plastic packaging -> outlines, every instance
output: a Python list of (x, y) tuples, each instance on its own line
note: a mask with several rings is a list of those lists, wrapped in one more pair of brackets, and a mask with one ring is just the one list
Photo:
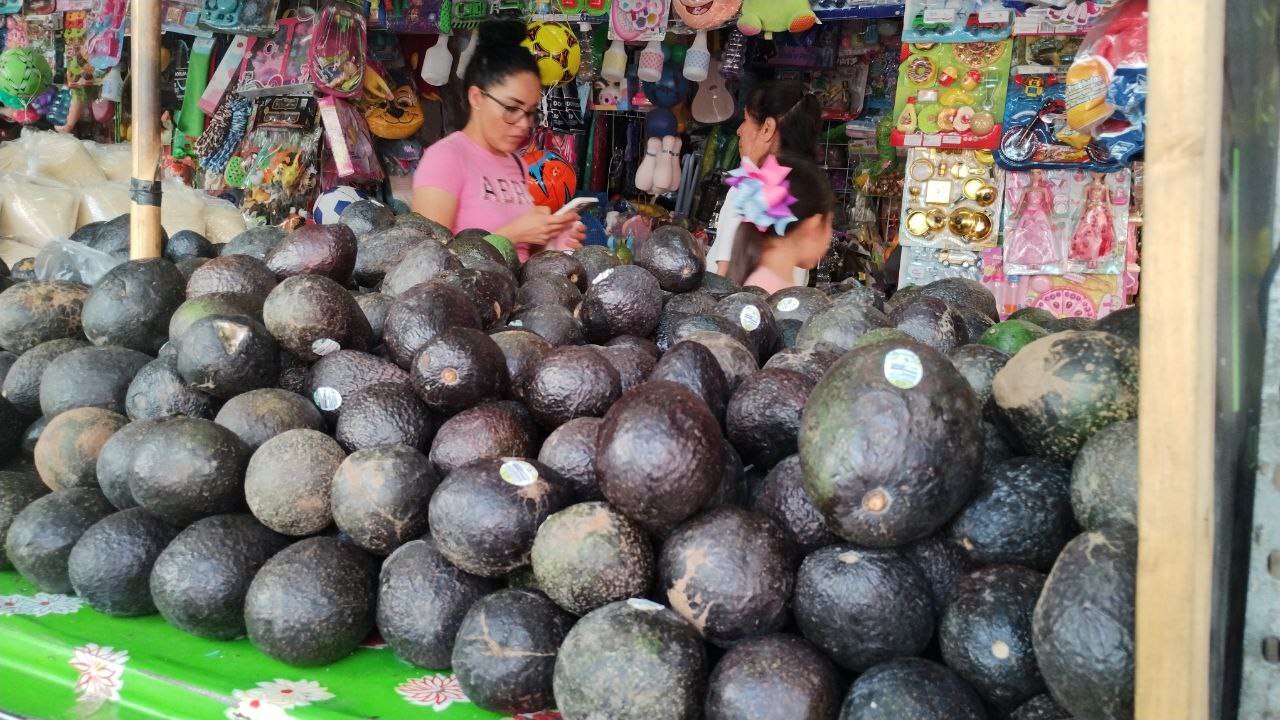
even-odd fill
[(311, 81), (307, 68), (314, 14), (309, 11), (302, 16), (283, 18), (278, 21), (276, 34), (271, 37), (256, 39), (241, 65), (239, 86), (236, 92), (243, 97), (256, 97), (274, 95), (307, 94), (311, 92)]
[(172, 236), (184, 230), (195, 232), (203, 235), (206, 230), (205, 205), (201, 200), (201, 193), (177, 181), (168, 181), (163, 184), (162, 192), (161, 223), (166, 233)]
[(361, 94), (366, 52), (366, 28), (365, 17), (358, 7), (340, 1), (328, 3), (322, 10), (313, 27), (308, 60), (309, 71), (317, 91), (324, 94), (345, 98)]
[(1087, 35), (1067, 75), (1066, 101), (1068, 122), (1073, 129), (1093, 134), (1118, 162), (1125, 163), (1145, 146), (1145, 102), (1147, 91), (1147, 31), (1148, 15), (1147, 0), (1128, 0), (1109, 11)]
[(130, 203), (127, 183), (115, 182), (105, 182), (87, 186), (82, 189), (81, 202), (77, 218), (77, 228), (95, 222), (107, 221), (130, 212)]
[(60, 238), (54, 238), (44, 245), (35, 257), (35, 273), (38, 280), (59, 280), (84, 283), (90, 285), (95, 283), (114, 267), (126, 261), (122, 258), (117, 258), (83, 244)]
[(75, 231), (81, 197), (79, 190), (49, 179), (14, 175), (0, 176), (0, 235), (37, 248), (42, 247), (52, 239), (69, 237)]
[(202, 28), (223, 33), (243, 35), (270, 36), (274, 35), (277, 29), (276, 22), (279, 6), (278, 0), (204, 0), (204, 5), (200, 15), (199, 23)]
[(68, 185), (87, 185), (107, 181), (107, 177), (81, 141), (72, 136), (48, 131), (29, 130), (24, 130), (18, 142), (23, 146), (27, 161), (27, 174), (49, 178)]
[(85, 149), (93, 159), (108, 181), (126, 182), (131, 178), (132, 170), (131, 145), (127, 143), (113, 144), (101, 144), (91, 141), (84, 141), (83, 145)]
[(1009, 37), (1011, 31), (1013, 13), (997, 0), (907, 0), (904, 15), (903, 40), (911, 43), (956, 42), (993, 42)]
[[(1012, 52), (1012, 39), (997, 42), (904, 44), (894, 107), (892, 115), (897, 126), (891, 135), (894, 146), (978, 149), (994, 149), (1000, 143)], [(915, 106), (914, 118), (907, 118), (912, 98)]]
[(224, 244), (247, 229), (247, 224), (237, 207), (228, 201), (210, 196), (204, 193), (196, 193), (204, 206), (205, 228), (203, 235), (212, 243), (216, 245)]
[(347, 102), (333, 97), (322, 97), (320, 101), (320, 114), (324, 127), (326, 140), (335, 164), (337, 177), (345, 181), (378, 181), (384, 176), (378, 162), (364, 117)]

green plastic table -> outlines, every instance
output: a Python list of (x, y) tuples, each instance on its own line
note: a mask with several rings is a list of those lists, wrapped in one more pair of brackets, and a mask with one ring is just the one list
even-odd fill
[[(383, 720), (430, 718), (441, 720), (495, 720), (506, 717), (480, 709), (468, 701), (451, 673), (424, 670), (397, 659), (375, 634), (348, 658), (327, 666), (302, 668), (282, 664), (257, 651), (246, 639), (221, 643), (192, 636), (167, 625), (159, 615), (136, 618), (114, 618), (98, 613), (74, 596), (41, 593), (14, 572), (0, 572), (0, 711), (47, 720), (131, 720), (136, 718), (257, 720), (377, 718)], [(556, 720), (557, 712), (516, 716), (522, 720)]]

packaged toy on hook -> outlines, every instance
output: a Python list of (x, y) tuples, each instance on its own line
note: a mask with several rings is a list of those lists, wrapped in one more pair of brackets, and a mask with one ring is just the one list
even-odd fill
[(1128, 169), (1109, 174), (1079, 170), (1036, 170), (1006, 173), (1003, 271), (1008, 275), (1052, 275), (1070, 272), (1111, 274), (1123, 271), (1127, 231), (1130, 175)]
[(1119, 163), (1124, 163), (1144, 146), (1145, 104), (1147, 81), (1147, 0), (1127, 0), (1107, 13), (1088, 34), (1067, 74), (1067, 120), (1073, 129), (1093, 134)]
[(1015, 9), (1017, 13), (1013, 25), (1013, 34), (1021, 36), (1071, 34), (1083, 33), (1096, 22), (1099, 16), (1123, 0), (1056, 0), (1052, 3), (1018, 2), (1011, 0), (1005, 0), (1004, 4)]
[(370, 16), (378, 15), (384, 28), (391, 32), (399, 34), (430, 34), (449, 33), (451, 29), (451, 14), (452, 4), (446, 0), (372, 0), (370, 4)]
[(204, 0), (199, 22), (201, 28), (212, 31), (239, 35), (272, 36), (277, 31), (276, 20), (280, 0)]
[(665, 36), (667, 30), (671, 0), (614, 0), (610, 11), (609, 34), (610, 39), (626, 42), (638, 42), (661, 41)]
[(1000, 141), (1011, 57), (1012, 41), (1007, 39), (997, 42), (903, 44), (893, 115), (895, 123), (891, 142), (896, 146), (965, 149), (995, 149)]
[(1066, 119), (1066, 85), (1064, 73), (1049, 72), (1032, 74), (1015, 74), (1011, 80), (1005, 110), (1004, 132), (997, 153), (997, 160), (1002, 167), (1015, 170), (1065, 168), (1084, 168), (1106, 172), (1118, 170), (1121, 166), (1092, 135), (1072, 129)]
[(345, 98), (361, 93), (365, 67), (366, 43), (365, 16), (357, 7), (339, 0), (325, 5), (313, 27), (308, 63), (310, 74), (318, 92), (325, 94)]
[(309, 94), (312, 90), (312, 84), (307, 67), (313, 25), (315, 18), (314, 11), (307, 9), (301, 16), (281, 18), (277, 23), (278, 29), (275, 35), (269, 38), (254, 38), (250, 53), (246, 55), (241, 65), (238, 93), (246, 97), (257, 97), (274, 95)]
[(337, 177), (345, 181), (363, 182), (368, 181), (380, 181), (383, 176), (364, 118), (348, 102), (332, 97), (324, 97), (319, 100), (320, 115), (325, 131), (325, 138), (333, 160)]
[(1012, 12), (997, 0), (906, 0), (903, 29), (903, 41), (916, 43), (955, 42), (995, 42), (1009, 37), (1012, 26)]
[(957, 151), (934, 149), (914, 149), (908, 152), (899, 237), (902, 245), (948, 249), (979, 250), (997, 245), (1003, 191), (1004, 173), (994, 165), (992, 154), (987, 151)]

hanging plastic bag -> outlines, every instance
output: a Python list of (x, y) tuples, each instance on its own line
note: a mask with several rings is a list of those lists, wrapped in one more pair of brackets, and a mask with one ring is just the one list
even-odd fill
[(334, 162), (337, 177), (345, 181), (380, 181), (383, 176), (364, 117), (345, 101), (331, 97), (320, 98), (320, 114), (325, 130), (325, 138)]
[(360, 9), (345, 2), (338, 1), (327, 4), (321, 12), (313, 28), (308, 60), (309, 71), (317, 92), (341, 98), (349, 98), (361, 93), (365, 66), (366, 44), (366, 30), (365, 17)]
[(1148, 0), (1128, 0), (1107, 13), (1085, 38), (1067, 75), (1066, 106), (1067, 121), (1074, 130), (1092, 134), (1109, 152), (1116, 161), (1122, 164), (1145, 146), (1145, 101), (1147, 90), (1147, 42)]
[(35, 257), (35, 272), (37, 280), (59, 280), (93, 285), (114, 267), (124, 262), (124, 258), (118, 258), (83, 244), (64, 239), (58, 238), (49, 241)]
[(277, 29), (276, 22), (279, 6), (279, 0), (207, 0), (200, 14), (199, 25), (204, 29), (224, 33), (265, 37), (274, 35)]
[(312, 86), (307, 64), (315, 15), (313, 11), (305, 10), (300, 16), (281, 18), (277, 24), (277, 32), (271, 37), (257, 40), (241, 64), (239, 85), (237, 91), (240, 96), (250, 98), (275, 95), (311, 94)]

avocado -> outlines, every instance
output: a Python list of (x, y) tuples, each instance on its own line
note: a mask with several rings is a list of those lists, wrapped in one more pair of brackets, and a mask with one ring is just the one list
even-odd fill
[(157, 611), (150, 592), (150, 576), (157, 557), (178, 534), (181, 529), (168, 524), (141, 508), (131, 508), (108, 515), (86, 530), (72, 549), (68, 561), (69, 580), (76, 593), (97, 611), (111, 616), (129, 617), (153, 614)]
[(340, 350), (318, 360), (309, 370), (305, 386), (305, 393), (330, 421), (335, 422), (339, 419), (343, 404), (367, 388), (383, 383), (392, 383), (402, 388), (404, 392), (412, 392), (409, 375), (391, 362), (370, 354), (351, 350)]
[(155, 258), (126, 262), (112, 268), (94, 285), (84, 302), (82, 313), (83, 328), (88, 339), (97, 345), (121, 346), (153, 355), (166, 342), (170, 316), (184, 300), (184, 277), (168, 260)]
[(982, 314), (993, 322), (1000, 320), (994, 293), (979, 281), (962, 277), (949, 277), (934, 281), (922, 287), (920, 292), (921, 296), (936, 298), (958, 311), (962, 308), (969, 308)]
[(623, 348), (640, 350), (651, 358), (655, 363), (662, 357), (663, 353), (652, 340), (645, 338), (632, 335), (620, 335), (606, 342), (602, 347), (609, 348)]
[(875, 344), (881, 342), (896, 342), (909, 341), (914, 342), (915, 338), (900, 329), (894, 328), (878, 328), (869, 331), (861, 336), (858, 340), (854, 342), (853, 347), (857, 348)]
[(53, 417), (47, 425), (35, 447), (34, 458), (36, 468), (43, 482), (55, 491), (73, 487), (98, 488), (96, 469), (99, 454), (103, 446), (112, 435), (129, 422), (128, 418), (113, 412), (97, 408), (77, 408)]
[(954, 349), (969, 342), (967, 328), (961, 316), (953, 310), (943, 301), (932, 297), (922, 296), (896, 306), (889, 318), (893, 325), (918, 341), (935, 349), (944, 354), (950, 353)]
[(1134, 641), (1137, 538), (1131, 528), (1111, 527), (1101, 531), (1082, 534), (1069, 542), (1057, 559), (1037, 603), (1033, 621), (1034, 650), (1045, 681), (1055, 701), (1075, 717), (1119, 719), (1134, 717)]
[(503, 352), (510, 380), (509, 387), (509, 396), (518, 399), (523, 399), (528, 380), (540, 363), (542, 358), (552, 350), (553, 346), (538, 334), (523, 330), (510, 329), (495, 333), (490, 336)]
[(449, 327), (481, 328), (480, 316), (471, 302), (461, 290), (439, 282), (428, 282), (414, 287), (396, 298), (387, 314), (382, 337), (390, 357), (401, 367), (408, 370), (418, 350)]
[(796, 339), (795, 347), (822, 349), (843, 354), (853, 348), (858, 339), (868, 332), (877, 328), (887, 328), (893, 325), (889, 317), (874, 307), (854, 302), (837, 302), (817, 311), (802, 327)]
[(463, 570), (483, 577), (498, 578), (530, 562), (530, 553), (537, 529), (548, 516), (567, 505), (572, 498), (572, 492), (567, 483), (536, 461), (513, 458), (479, 460), (454, 470), (446, 476), (431, 498), (429, 512), (431, 534), (441, 552), (449, 561)]
[(261, 261), (277, 243), (285, 238), (286, 232), (281, 228), (274, 226), (261, 226), (249, 228), (221, 246), (220, 256), (247, 256)]
[(69, 241), (92, 246), (97, 234), (107, 224), (106, 221), (96, 221), (84, 225), (75, 230), (68, 239)]
[(882, 309), (887, 314), (891, 312), (894, 308), (904, 303), (920, 297), (924, 297), (924, 286), (916, 285), (904, 287), (900, 286), (887, 298)]
[(707, 291), (700, 289), (673, 295), (664, 303), (664, 313), (679, 313), (685, 315), (705, 315), (714, 314), (718, 300)]
[(170, 318), (168, 329), (168, 336), (170, 343), (176, 343), (195, 321), (211, 315), (239, 315), (262, 322), (262, 308), (264, 297), (239, 293), (210, 293), (186, 300), (175, 310)]
[[(0, 397), (0, 457), (7, 458), (12, 458), (16, 461), (25, 462), (25, 459), (19, 459), (17, 455), (24, 445), (29, 418), (24, 416), (6, 400)], [(0, 469), (6, 467), (0, 464)]]
[(1099, 320), (1093, 329), (1099, 331), (1106, 332), (1126, 340), (1136, 348), (1139, 344), (1140, 336), (1140, 312), (1138, 306), (1132, 306), (1112, 312)]
[(1025, 307), (1017, 310), (1010, 314), (1007, 319), (1024, 321), (1042, 327), (1053, 322), (1057, 319), (1053, 313), (1041, 308), (1035, 307)]
[(623, 334), (647, 336), (655, 330), (662, 307), (662, 292), (655, 277), (642, 268), (624, 265), (603, 272), (595, 278), (586, 290), (580, 310), (580, 317), (587, 331), (588, 339), (594, 342), (603, 342)]
[(818, 311), (830, 305), (831, 298), (819, 289), (807, 287), (790, 287), (779, 291), (770, 296), (767, 301), (775, 319), (778, 324), (780, 341), (784, 334), (783, 323), (791, 323), (787, 327), (794, 329), (791, 343), (787, 343), (788, 347), (792, 345), (800, 327)]
[[(126, 213), (118, 216), (102, 225), (86, 243), (91, 247), (121, 260), (128, 260), (130, 253), (130, 215)], [(161, 226), (161, 248), (169, 241), (167, 232)]]
[(499, 347), (483, 331), (455, 326), (446, 329), (424, 345), (414, 357), (410, 372), (413, 388), (431, 410), (444, 415), (454, 414), (486, 400), (500, 398), (507, 390), (509, 380), (505, 357)]
[(195, 270), (207, 263), (212, 258), (198, 257), (194, 257), (181, 260), (176, 262), (175, 266), (183, 278), (183, 287), (185, 288)]
[(746, 338), (744, 344), (756, 355), (758, 362), (762, 363), (771, 356), (778, 340), (778, 327), (768, 301), (752, 293), (743, 292), (730, 295), (717, 302), (716, 314), (741, 330)]
[(552, 708), (555, 703), (552, 687), (556, 653), (576, 618), (559, 608), (540, 592), (521, 589), (504, 589), (482, 598), (471, 607), (460, 625), (452, 654), (452, 667), (454, 676), (468, 699), (482, 709), (511, 714), (534, 712)]
[(876, 547), (895, 547), (922, 538), (942, 527), (972, 496), (980, 473), (982, 456), (981, 416), (976, 397), (966, 381), (944, 356), (929, 347), (913, 342), (883, 342), (853, 350), (844, 356), (812, 390), (800, 424), (799, 447), (807, 494), (823, 514), (833, 532), (850, 542)]
[(435, 422), (425, 405), (414, 395), (405, 391), (403, 386), (395, 383), (383, 383), (369, 386), (351, 396), (345, 404), (335, 426), (334, 437), (347, 452), (384, 445), (401, 444), (420, 449), (428, 447), (435, 430)]
[(429, 500), (439, 483), (437, 475), (427, 458), (415, 448), (404, 445), (390, 444), (361, 450), (347, 457), (332, 476), (332, 514), (337, 527), (359, 546), (369, 552), (381, 556), (422, 535), (427, 529)]
[(863, 285), (854, 280), (848, 280), (838, 284), (827, 286), (823, 290), (831, 298), (832, 304), (851, 304), (871, 307), (882, 312), (886, 311), (886, 301), (884, 293), (873, 287)]
[(537, 586), (565, 610), (580, 615), (617, 600), (644, 595), (650, 588), (654, 572), (654, 554), (648, 538), (640, 527), (605, 503), (593, 501), (571, 506), (550, 516), (538, 529), (532, 549), (533, 571)]
[(453, 240), (447, 245), (448, 249), (458, 256), (464, 267), (477, 267), (482, 264), (489, 263), (501, 266), (510, 271), (506, 258), (498, 248), (486, 239), (488, 233), (484, 231), (478, 231), (472, 234), (465, 230), (457, 234)]
[(699, 244), (688, 230), (676, 225), (664, 225), (654, 230), (645, 238), (635, 243), (634, 264), (648, 271), (657, 279), (662, 290), (673, 293), (686, 292), (699, 288), (705, 268), (705, 253)]
[(452, 240), (453, 236), (449, 229), (440, 224), (425, 217), (419, 213), (411, 212), (397, 215), (395, 221), (396, 227), (404, 227), (413, 228), (427, 235), (431, 239), (441, 244), (446, 244)]
[(757, 371), (759, 367), (756, 357), (746, 346), (732, 337), (721, 332), (700, 331), (689, 334), (684, 340), (703, 345), (715, 356), (725, 378), (727, 391), (731, 394), (743, 379)]
[(0, 351), (0, 387), (2, 387), (5, 379), (9, 371), (18, 358), (18, 355), (5, 351)]
[(777, 631), (787, 622), (794, 577), (788, 547), (780, 531), (767, 519), (741, 508), (721, 507), (707, 512), (685, 523), (665, 540), (658, 561), (659, 582), (669, 606), (714, 645), (728, 647), (743, 639)]
[(704, 400), (717, 420), (723, 418), (729, 395), (725, 374), (711, 349), (701, 343), (685, 341), (674, 345), (660, 359), (649, 376), (649, 380), (665, 380), (684, 385)]
[(559, 251), (545, 250), (530, 256), (521, 269), (521, 282), (528, 282), (534, 278), (545, 275), (549, 275), (565, 279), (574, 284), (578, 290), (585, 293), (588, 289), (588, 279), (586, 271), (582, 263), (572, 254)]
[(969, 342), (975, 343), (996, 323), (983, 312), (965, 306), (960, 306), (951, 308), (959, 314), (965, 326)]
[(717, 664), (710, 678), (705, 707), (705, 720), (739, 720), (743, 718), (758, 720), (833, 720), (840, 705), (842, 680), (833, 664), (804, 639), (790, 634), (772, 634), (743, 641), (731, 648)]
[(944, 666), (922, 658), (900, 658), (881, 663), (869, 669), (852, 684), (842, 705), (838, 720), (986, 720), (988, 716), (978, 696), (971, 687), (952, 671)]
[(694, 514), (710, 499), (720, 482), (723, 469), (723, 443), (715, 417), (699, 396), (685, 386), (669, 381), (650, 381), (626, 394), (608, 410), (600, 429), (596, 469), (601, 491), (614, 507), (652, 532), (666, 533)]
[[(370, 269), (361, 274), (364, 280), (373, 280), (378, 272), (384, 273), (380, 291), (397, 298), (416, 285), (438, 279), (443, 273), (462, 269), (462, 264), (455, 254), (438, 241), (427, 238), (414, 238), (412, 233), (406, 233), (403, 228), (397, 228), (367, 239), (366, 245), (376, 242), (384, 259), (372, 261)], [(399, 262), (388, 270), (387, 266), (400, 254)], [(407, 248), (403, 247), (405, 242), (414, 242)]]
[(1108, 525), (1124, 525), (1136, 528), (1138, 479), (1138, 426), (1137, 419), (1113, 423), (1094, 434), (1084, 445), (1076, 457), (1072, 468), (1071, 499), (1074, 516), (1085, 530), (1099, 530)]
[(983, 457), (983, 465), (984, 473), (989, 468), (1014, 456), (1014, 453), (1006, 436), (995, 423), (984, 420), (982, 424), (984, 448)]
[(1064, 317), (1062, 318), (1056, 318), (1052, 321), (1045, 324), (1043, 327), (1051, 333), (1059, 332), (1067, 330), (1096, 330), (1098, 321), (1087, 317)]
[(517, 288), (513, 276), (503, 268), (491, 270), (476, 270), (464, 268), (443, 272), (437, 277), (438, 281), (462, 291), (474, 305), (482, 326), (489, 330), (499, 329), (506, 322), (515, 306)]
[[(684, 340), (694, 333), (707, 331), (725, 334), (746, 346), (750, 346), (748, 335), (741, 325), (717, 314), (713, 310), (712, 314), (698, 315), (681, 315), (677, 317), (665, 312), (659, 319), (659, 325), (653, 334), (668, 347)], [(663, 325), (674, 316), (674, 321), (667, 327)]]
[(362, 239), (370, 234), (395, 226), (397, 218), (391, 209), (380, 203), (370, 200), (359, 200), (348, 205), (340, 214), (339, 223), (351, 230), (354, 235)]
[(16, 284), (0, 293), (0, 349), (20, 355), (42, 343), (65, 338), (80, 338), (82, 334), (82, 309), (91, 290), (85, 285), (62, 281), (33, 281)]
[(210, 315), (195, 321), (176, 343), (178, 374), (194, 389), (224, 400), (253, 390), (269, 388), (277, 383), (280, 374), (279, 349), (275, 339), (261, 323), (243, 316), (231, 315)]
[(200, 258), (210, 259), (217, 256), (217, 251), (213, 244), (201, 234), (190, 230), (183, 230), (172, 235), (164, 246), (163, 257), (176, 265), (185, 260)]
[[(32, 458), (34, 454), (34, 449), (49, 419), (41, 416), (29, 424), (23, 432), (21, 443), (22, 458), (15, 458), (12, 462), (25, 462), (29, 469), (34, 470)], [(0, 428), (4, 428), (0, 432), (8, 432), (13, 422), (13, 415), (17, 411), (6, 401), (0, 400)], [(19, 414), (20, 421), (27, 419)], [(12, 452), (11, 448), (6, 448), (6, 452)], [(2, 469), (11, 469), (6, 466)]]
[(135, 448), (132, 470), (128, 477), (129, 490), (135, 502), (167, 522), (181, 527), (205, 516), (241, 510), (244, 502), (242, 479), (250, 455), (246, 447), (230, 430), (207, 420), (179, 417), (153, 421)]
[(1031, 343), (1048, 335), (1048, 331), (1043, 328), (1028, 321), (1011, 317), (1011, 318), (993, 325), (976, 341), (980, 344), (998, 349), (1010, 355), (1016, 354), (1023, 348)]
[(995, 376), (1008, 361), (1011, 356), (1003, 351), (989, 346), (977, 344), (967, 344), (956, 348), (949, 353), (949, 357), (956, 368), (967, 381), (974, 392), (983, 411), (984, 417), (995, 418), (995, 407), (992, 395), (992, 384)]
[(726, 437), (735, 447), (747, 463), (765, 469), (770, 468), (783, 458), (797, 452), (797, 437), (804, 408), (815, 382), (807, 376), (797, 372), (781, 369), (759, 370), (743, 379), (734, 391), (727, 406), (725, 418)]
[(538, 461), (561, 476), (571, 487), (576, 498), (584, 501), (603, 499), (596, 477), (595, 463), (599, 428), (602, 419), (594, 417), (579, 417), (571, 420), (561, 425), (548, 435), (538, 454)]
[(948, 529), (948, 536), (967, 551), (977, 564), (1005, 563), (1022, 565), (1039, 570), (1048, 570), (1059, 552), (1077, 531), (1070, 503), (1070, 473), (1068, 468), (1040, 458), (1014, 458), (998, 464), (983, 472), (977, 493), (971, 502), (957, 515)]
[(656, 358), (641, 348), (633, 346), (610, 345), (602, 347), (598, 346), (593, 348), (605, 358), (619, 373), (621, 392), (626, 392), (637, 386), (646, 380), (656, 364)]
[(517, 295), (518, 307), (528, 308), (546, 305), (553, 305), (572, 311), (581, 303), (583, 296), (575, 284), (566, 278), (556, 275), (545, 274), (532, 277), (520, 286)]
[(377, 602), (377, 628), (398, 659), (421, 667), (441, 669), (449, 667), (456, 636), (467, 611), (475, 602), (500, 588), (496, 581), (469, 574), (450, 564), (429, 537), (406, 543), (392, 553), (382, 565)]
[[(0, 470), (0, 537), (6, 536), (10, 526), (19, 512), (36, 500), (48, 494), (50, 490), (35, 473), (13, 470)], [(12, 570), (12, 565), (4, 550), (3, 544), (0, 544), (0, 570)]]
[(335, 662), (352, 653), (374, 626), (377, 567), (364, 552), (334, 537), (312, 537), (295, 543), (277, 553), (263, 565), (249, 586), (244, 605), (245, 624), (248, 636), (255, 648), (278, 661), (295, 666), (318, 666)]
[(443, 422), (430, 445), (430, 459), (437, 471), (443, 475), (477, 460), (507, 457), (532, 457), (538, 449), (538, 433), (532, 417), (528, 410), (518, 402), (508, 401), (484, 402), (464, 411)]
[(151, 359), (148, 355), (126, 348), (97, 346), (76, 349), (59, 355), (48, 364), (41, 377), (39, 388), (41, 414), (51, 417), (78, 407), (98, 407), (122, 414), (125, 410), (124, 403), (131, 380)]
[(936, 612), (939, 618), (951, 600), (953, 588), (959, 579), (974, 569), (974, 564), (967, 552), (957, 544), (951, 542), (941, 534), (935, 534), (900, 548), (920, 569), (928, 583)]
[(826, 526), (821, 514), (808, 498), (803, 486), (803, 473), (798, 455), (792, 455), (774, 465), (754, 493), (751, 506), (754, 511), (774, 522), (801, 557), (823, 547), (837, 543), (839, 539)]
[(73, 589), (68, 576), (68, 560), (74, 545), (91, 526), (114, 511), (112, 507), (96, 488), (79, 487), (62, 490), (35, 499), (13, 517), (6, 534), (5, 555), (18, 572), (41, 591), (51, 593), (67, 593)]
[(812, 348), (799, 348), (794, 347), (781, 350), (773, 355), (762, 369), (781, 369), (794, 371), (806, 375), (816, 384), (839, 359), (841, 355), (827, 350)]
[(717, 488), (704, 506), (704, 511), (726, 506), (745, 507), (749, 506), (749, 495), (763, 480), (764, 473), (752, 467), (750, 479), (740, 456), (730, 443), (726, 442), (722, 444), (722, 469)]
[(251, 455), (244, 477), (244, 496), (253, 515), (267, 527), (284, 535), (302, 537), (318, 533), (328, 527), (333, 520), (330, 501), (330, 490), (336, 471), (347, 455), (332, 438), (316, 430), (296, 429), (287, 431), (266, 441)]
[(260, 259), (246, 255), (233, 254), (229, 255), (224, 252), (220, 257), (212, 259), (195, 270), (187, 281), (185, 296), (189, 299), (213, 293), (237, 293), (265, 299), (276, 285), (275, 275)]
[(121, 510), (139, 506), (130, 489), (131, 478), (134, 473), (134, 459), (139, 449), (146, 440), (151, 428), (158, 424), (163, 418), (151, 420), (141, 420), (128, 423), (115, 432), (102, 446), (99, 452), (95, 473), (99, 487), (110, 503)]
[(894, 658), (920, 654), (928, 645), (935, 627), (935, 611), (928, 581), (915, 563), (899, 550), (861, 548), (840, 543), (817, 550), (804, 559), (796, 578), (792, 604), (797, 624), (803, 634), (842, 667), (855, 672), (864, 672), (877, 664)]
[(156, 559), (150, 577), (151, 600), (169, 624), (185, 632), (215, 640), (231, 640), (245, 635), (244, 599), (251, 581), (261, 566), (288, 543), (286, 539), (262, 526), (250, 514), (217, 515), (199, 520), (189, 526), (168, 544)]
[(703, 275), (699, 288), (711, 294), (717, 301), (732, 294), (743, 291), (742, 287), (723, 276), (716, 274), (708, 269)]
[(1016, 434), (1022, 446), (1033, 454), (1060, 462), (1070, 463), (1082, 445), (1097, 431), (1110, 424), (1136, 417), (1138, 361), (1136, 347), (1112, 334), (1096, 331), (1065, 331), (1033, 342), (1012, 358), (997, 374), (993, 383), (993, 393), (999, 416)]
[(1064, 710), (1047, 693), (1035, 697), (1025, 703), (1009, 716), (1009, 720), (1075, 720), (1069, 713)]
[(231, 399), (220, 409), (213, 421), (232, 431), (246, 446), (251, 453), (269, 439), (288, 430), (297, 429), (325, 430), (324, 419), (314, 404), (300, 395), (280, 389), (269, 388), (249, 392)]
[(369, 324), (372, 332), (372, 345), (380, 345), (383, 335), (386, 318), (394, 301), (390, 296), (375, 292), (371, 292), (355, 296), (357, 303)]
[(583, 289), (597, 277), (605, 271), (622, 265), (621, 260), (604, 246), (583, 245), (572, 252), (573, 257), (580, 262), (585, 272), (583, 285), (579, 285), (579, 290)]
[(1032, 646), (1032, 618), (1036, 602), (1045, 581), (1045, 576), (1027, 568), (1014, 565), (992, 565), (963, 576), (956, 582), (951, 600), (946, 607), (939, 625), (939, 641), (943, 658), (948, 666), (973, 686), (980, 696), (1006, 713), (1045, 690)]
[(304, 395), (307, 391), (306, 387), (310, 370), (309, 365), (290, 352), (281, 350), (280, 361), (281, 368), (280, 375), (276, 388), (295, 394)]
[(25, 282), (29, 282), (37, 280), (35, 269), (35, 257), (27, 257), (17, 260), (10, 269), (9, 279), (15, 284)]
[(553, 349), (542, 358), (527, 379), (524, 390), (524, 399), (535, 420), (549, 431), (577, 417), (601, 417), (621, 395), (621, 377), (618, 371), (601, 352), (589, 347), (577, 346), (566, 346)]
[(483, 239), (498, 251), (502, 258), (504, 264), (511, 273), (518, 273), (521, 264), (516, 246), (508, 239), (500, 235), (490, 233), (485, 235)]
[(522, 309), (512, 314), (508, 327), (534, 332), (545, 339), (554, 346), (580, 345), (585, 342), (585, 330), (580, 322), (571, 311), (558, 305), (540, 305)]
[(302, 275), (284, 279), (267, 297), (263, 307), (263, 318), (266, 327), (282, 347), (307, 362), (313, 362), (339, 349), (366, 351), (374, 345), (371, 328), (358, 304), (348, 291), (332, 279), (316, 275)]

